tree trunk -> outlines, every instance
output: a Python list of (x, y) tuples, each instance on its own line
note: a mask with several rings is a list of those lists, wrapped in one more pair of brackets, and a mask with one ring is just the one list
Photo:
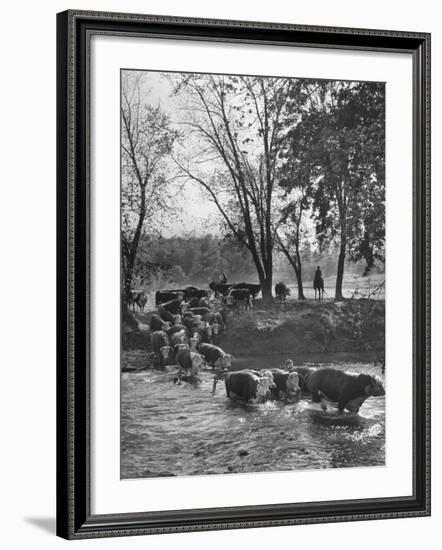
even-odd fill
[(335, 301), (340, 301), (344, 300), (342, 293), (342, 287), (344, 271), (344, 265), (346, 253), (346, 243), (345, 239), (341, 239), (340, 251), (338, 261), (337, 274), (335, 292)]
[(305, 300), (304, 291), (303, 293), (302, 271), (301, 258), (299, 252), (299, 248), (298, 245), (296, 249), (297, 263), (297, 268), (295, 271), (296, 276), (297, 280), (298, 292), (298, 299), (301, 300)]
[(267, 278), (262, 281), (260, 281), (262, 296), (263, 304), (269, 305), (273, 302), (272, 287), (272, 280), (271, 278), (269, 279)]
[(296, 277), (298, 290), (298, 300), (305, 300), (303, 289), (302, 274), (302, 270), (301, 259), (299, 251), (299, 247), (297, 247), (296, 254), (296, 260), (293, 258), (288, 250), (279, 239), (280, 249), (286, 257), (293, 269)]

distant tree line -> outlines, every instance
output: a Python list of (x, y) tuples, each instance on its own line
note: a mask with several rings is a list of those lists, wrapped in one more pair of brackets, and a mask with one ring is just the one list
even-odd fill
[[(143, 235), (140, 240), (137, 259), (134, 268), (133, 283), (138, 287), (148, 286), (153, 289), (194, 284), (205, 286), (212, 280), (218, 280), (223, 272), (231, 283), (244, 281), (253, 282), (257, 281), (257, 274), (248, 251), (238, 243), (230, 238), (220, 238), (210, 234), (199, 237), (160, 237), (149, 238)], [(306, 279), (311, 282), (316, 265), (320, 264), (324, 277), (335, 276), (337, 271), (336, 259), (337, 249), (327, 250), (322, 253), (306, 249), (303, 253), (303, 262)], [(283, 253), (275, 251), (274, 258), (274, 274), (279, 279), (289, 284), (293, 278), (293, 269)], [(362, 275), (365, 268), (364, 261), (349, 264), (348, 269), (357, 274)]]

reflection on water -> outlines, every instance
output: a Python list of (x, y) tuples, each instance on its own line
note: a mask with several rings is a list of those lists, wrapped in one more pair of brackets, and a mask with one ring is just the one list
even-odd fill
[[(149, 371), (134, 373), (123, 373), (122, 378), (121, 440), (121, 478), (291, 470), (385, 465), (385, 397), (370, 398), (364, 403), (358, 414), (340, 413), (334, 408), (324, 412), (316, 405), (311, 404), (307, 396), (293, 402), (273, 401), (257, 405), (247, 404), (227, 399), (223, 381), (218, 384), (215, 396), (211, 395), (213, 376), (210, 372), (202, 372), (200, 385), (173, 385), (173, 372)], [(357, 372), (380, 374), (371, 364), (348, 363), (331, 366)], [(269, 365), (269, 358), (265, 358), (267, 368), (281, 364)], [(257, 363), (253, 358), (253, 367), (261, 367)], [(240, 368), (247, 366), (243, 360)]]

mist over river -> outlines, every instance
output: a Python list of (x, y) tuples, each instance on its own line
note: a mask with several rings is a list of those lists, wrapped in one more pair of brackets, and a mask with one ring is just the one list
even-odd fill
[[(385, 397), (371, 397), (366, 400), (358, 414), (342, 413), (331, 407), (325, 412), (311, 403), (308, 394), (292, 401), (271, 401), (261, 404), (247, 404), (227, 398), (223, 381), (218, 382), (216, 393), (212, 396), (213, 373), (205, 371), (200, 372), (201, 382), (198, 386), (186, 383), (173, 385), (174, 368), (169, 366), (167, 371), (149, 369), (136, 372), (123, 372), (121, 379), (121, 478), (218, 474), (250, 472), (378, 466), (385, 465)], [(350, 372), (362, 372), (382, 377), (379, 368), (370, 363), (343, 361), (337, 356), (336, 362), (330, 363), (331, 357), (327, 353), (327, 365)], [(284, 364), (280, 356), (241, 359), (234, 362), (234, 368), (274, 368)]]

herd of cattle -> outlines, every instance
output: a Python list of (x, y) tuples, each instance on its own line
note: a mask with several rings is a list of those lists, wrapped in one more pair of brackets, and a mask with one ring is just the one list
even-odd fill
[(213, 389), (214, 394), (216, 386), (216, 380), (220, 377), (224, 378), (227, 397), (238, 397), (244, 401), (262, 402), (268, 399), (295, 398), (302, 394), (309, 394), (313, 403), (320, 403), (321, 407), (325, 412), (329, 403), (336, 403), (339, 411), (343, 413), (345, 409), (352, 413), (357, 413), (365, 400), (371, 396), (382, 396), (386, 394), (381, 381), (373, 375), (350, 373), (332, 368), (294, 367), (292, 361), (288, 360), (284, 369), (272, 369), (260, 371), (249, 369), (227, 372), (215, 379)]
[[(212, 282), (208, 291), (189, 286), (183, 289), (157, 291), (155, 298), (157, 311), (150, 316), (149, 322), (151, 349), (150, 359), (159, 368), (174, 364), (179, 368), (173, 382), (179, 384), (183, 382), (196, 383), (200, 381), (198, 374), (204, 367), (214, 372), (213, 395), (219, 380), (224, 379), (227, 396), (245, 401), (260, 402), (268, 400), (295, 397), (306, 393), (326, 411), (328, 401), (337, 403), (339, 411), (357, 412), (367, 397), (384, 395), (384, 389), (380, 380), (371, 375), (346, 373), (338, 369), (295, 367), (291, 360), (287, 360), (283, 368), (260, 370), (247, 369), (239, 370), (232, 369), (233, 356), (215, 344), (225, 329), (229, 311), (236, 308), (249, 308), (260, 291), (259, 285), (240, 283), (234, 285)], [(138, 295), (138, 301), (143, 305), (144, 298)]]
[[(246, 283), (246, 282), (230, 284), (213, 281), (209, 285), (209, 290), (205, 290), (190, 286), (183, 289), (161, 290), (157, 291), (155, 297), (155, 305), (166, 304), (172, 303), (167, 307), (176, 308), (177, 300), (186, 302), (191, 301), (190, 307), (197, 307), (197, 300), (209, 300), (210, 296), (214, 296), (225, 304), (235, 306), (236, 308), (246, 310), (253, 309), (253, 300), (255, 300), (261, 291), (261, 284)], [(127, 301), (129, 308), (135, 309), (136, 307), (143, 312), (148, 300), (147, 293), (143, 290), (130, 290), (127, 296)], [(286, 302), (286, 297), (290, 295), (290, 290), (286, 284), (282, 282), (278, 282), (275, 286), (275, 296), (277, 301)]]

